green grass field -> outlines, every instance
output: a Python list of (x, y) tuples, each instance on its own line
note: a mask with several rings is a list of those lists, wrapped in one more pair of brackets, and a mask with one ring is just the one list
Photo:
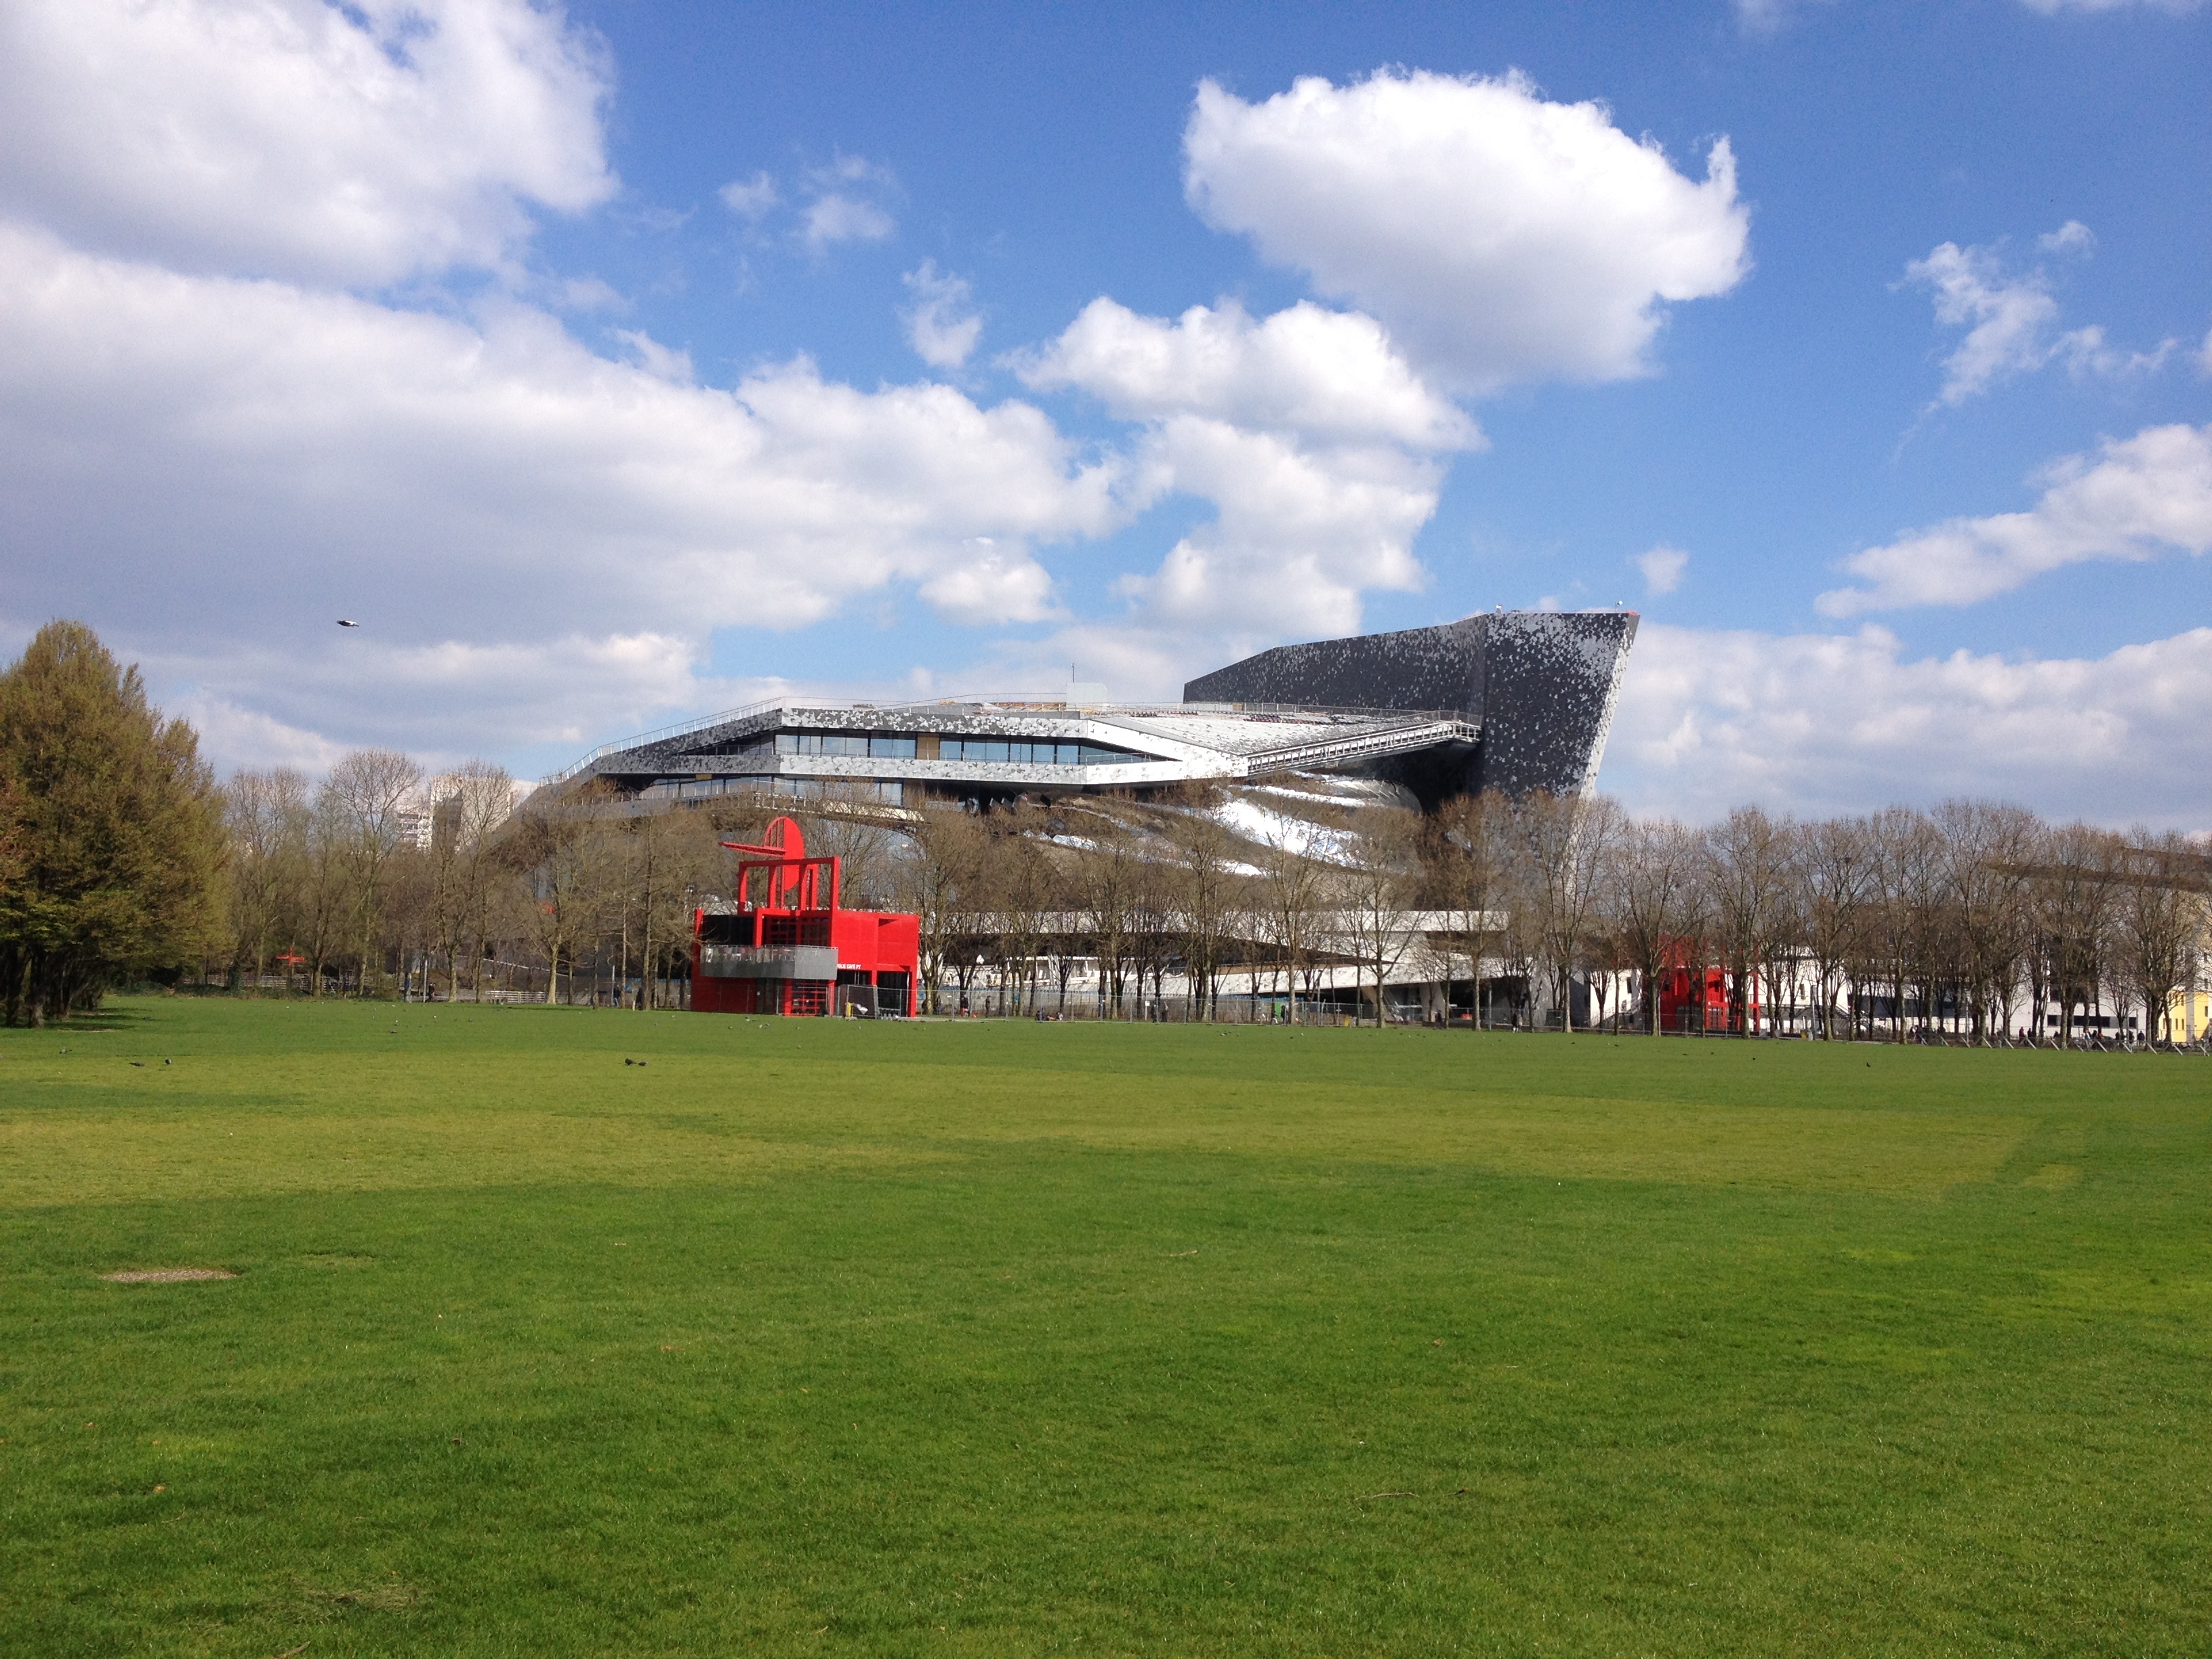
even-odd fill
[[(1341, 1030), (793, 1022), (633, 1012), (125, 1000), (71, 1030), (0, 1035), (0, 1654), (30, 1656), (970, 1654), (2204, 1655), (2212, 1639), (2212, 1067), (2193, 1059)], [(236, 1273), (210, 1283), (115, 1284), (102, 1273), (190, 1265)]]

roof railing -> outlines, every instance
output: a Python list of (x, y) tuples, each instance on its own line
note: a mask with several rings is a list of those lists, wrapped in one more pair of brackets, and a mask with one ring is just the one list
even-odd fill
[(1465, 711), (1368, 708), (1312, 704), (1155, 702), (1076, 703), (1033, 694), (968, 695), (896, 702), (791, 695), (782, 696), (603, 744), (569, 766), (541, 779), (542, 787), (554, 787), (580, 775), (606, 757), (757, 717), (771, 711), (874, 712), (891, 715), (970, 709), (1018, 714), (1054, 712), (1146, 718), (1224, 715), (1291, 720), (1318, 717), (1328, 721), (1383, 722), (1396, 725), (1468, 720)]
[(568, 767), (542, 778), (541, 787), (555, 787), (586, 771), (599, 760), (617, 752), (673, 738), (749, 718), (790, 702), (787, 697), (775, 697), (714, 714), (681, 722), (599, 745)]

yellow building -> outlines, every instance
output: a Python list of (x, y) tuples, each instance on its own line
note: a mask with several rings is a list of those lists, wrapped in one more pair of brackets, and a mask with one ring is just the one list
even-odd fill
[(2178, 1042), (2195, 1042), (2212, 1034), (2212, 993), (2202, 990), (2184, 990), (2170, 993), (2168, 1012), (2170, 1022), (2168, 1031), (2171, 1040)]

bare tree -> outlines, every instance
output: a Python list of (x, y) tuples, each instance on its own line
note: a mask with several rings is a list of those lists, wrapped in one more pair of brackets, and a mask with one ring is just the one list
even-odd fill
[(529, 939), (548, 965), (548, 1006), (562, 1001), (561, 982), (564, 969), (573, 976), (579, 945), (593, 936), (604, 890), (602, 866), (607, 849), (595, 816), (605, 796), (595, 785), (562, 799), (533, 803), (520, 814), (501, 847), (512, 866), (527, 883), (530, 895)]
[(1528, 911), (1526, 945), (1534, 959), (1541, 962), (1552, 982), (1565, 1031), (1573, 1030), (1573, 972), (1607, 889), (1606, 876), (1620, 841), (1625, 819), (1617, 805), (1607, 797), (1557, 797), (1538, 791), (1513, 803), (1508, 820), (1512, 840), (1518, 907)]
[(1386, 1018), (1385, 983), (1409, 942), (1409, 915), (1419, 901), (1421, 830), (1418, 815), (1401, 808), (1370, 805), (1358, 810), (1357, 834), (1346, 865), (1332, 874), (1338, 925), (1346, 953), (1358, 963), (1371, 993), (1378, 1028)]
[(2032, 815), (2016, 807), (1951, 799), (1940, 805), (1932, 817), (1940, 845), (1940, 867), (1951, 914), (1948, 928), (1957, 976), (1967, 995), (1972, 1036), (1984, 1042), (2009, 1026), (2011, 1005), (2027, 947), (2027, 866), (2033, 858), (2039, 828)]
[(447, 1000), (459, 998), (463, 958), (467, 960), (471, 995), (481, 995), (482, 962), (490, 933), (495, 885), (507, 873), (501, 866), (493, 844), (495, 835), (512, 813), (515, 787), (506, 769), (487, 762), (471, 761), (434, 779), (430, 787), (433, 806), (431, 850), (434, 924), (438, 949), (447, 963)]
[[(1861, 945), (1864, 958), (1862, 982), (1885, 984), (1889, 993), (1894, 1042), (1907, 1041), (1907, 992), (1930, 981), (1926, 968), (1941, 897), (1941, 842), (1931, 823), (1920, 811), (1892, 806), (1868, 820), (1875, 885)], [(1923, 995), (1923, 1018), (1929, 1010)]]
[(1823, 1038), (1834, 1038), (1833, 1016), (1852, 964), (1862, 953), (1867, 913), (1875, 891), (1875, 859), (1871, 836), (1864, 819), (1838, 818), (1807, 824), (1801, 835), (1800, 855), (1794, 867), (1799, 890), (1796, 903), (1806, 951), (1814, 972)]
[(936, 1008), (947, 973), (957, 981), (964, 1000), (973, 971), (979, 908), (988, 854), (988, 837), (975, 816), (954, 808), (933, 806), (925, 811), (922, 823), (908, 832), (912, 852), (897, 866), (893, 885), (902, 908), (919, 916), (920, 972), (925, 1006)]
[(249, 972), (258, 983), (274, 947), (285, 942), (295, 920), (306, 872), (310, 811), (307, 781), (298, 771), (282, 768), (266, 772), (240, 770), (222, 788), (226, 827), (231, 843), (230, 922), (234, 944), (232, 976), (234, 986)]
[(1786, 911), (1790, 831), (1787, 821), (1778, 822), (1757, 808), (1739, 808), (1705, 833), (1705, 884), (1711, 899), (1711, 919), (1723, 966), (1729, 973), (1731, 1022), (1740, 1036), (1749, 1036), (1755, 1024), (1752, 989), (1759, 973), (1771, 962)]
[(1705, 851), (1700, 836), (1678, 823), (1664, 820), (1631, 825), (1624, 833), (1621, 854), (1613, 865), (1614, 877), (1608, 906), (1624, 955), (1641, 981), (1645, 1030), (1654, 1036), (1661, 1031), (1661, 986), (1674, 958), (1704, 931), (1703, 890), (1698, 879)]
[(1118, 1017), (1123, 1011), (1125, 984), (1133, 957), (1132, 908), (1141, 863), (1141, 848), (1122, 816), (1124, 803), (1086, 802), (1080, 836), (1086, 844), (1079, 853), (1074, 879), (1076, 897), (1096, 947), (1099, 980), (1099, 1014), (1102, 1018)]
[(1301, 834), (1286, 821), (1279, 820), (1270, 836), (1260, 844), (1257, 868), (1261, 872), (1255, 903), (1266, 918), (1263, 928), (1279, 957), (1287, 985), (1290, 1019), (1297, 1024), (1301, 986), (1310, 998), (1314, 987), (1326, 885), (1324, 869), (1305, 850), (1310, 834)]
[[(1503, 798), (1493, 792), (1480, 797), (1461, 795), (1444, 801), (1431, 824), (1425, 845), (1431, 897), (1445, 918), (1447, 937), (1457, 942), (1470, 984), (1473, 1021), (1478, 1029), (1482, 1019), (1484, 950), (1504, 891), (1507, 816)], [(1453, 976), (1453, 952), (1443, 952), (1446, 981)]]
[(2184, 837), (2172, 832), (2154, 838), (2139, 828), (2130, 834), (2132, 865), (2118, 904), (2117, 940), (2124, 975), (2142, 1011), (2142, 1030), (2147, 1041), (2173, 1041), (2171, 1019), (2173, 994), (2188, 987), (2194, 975), (2195, 945), (2206, 929), (2206, 904), (2202, 889), (2203, 860)]
[(2101, 988), (2111, 951), (2122, 860), (2118, 839), (2106, 832), (2078, 823), (2048, 831), (2033, 888), (2035, 922), (2049, 994), (2060, 1002), (2061, 1041), (2072, 1042), (2076, 1004), (2093, 1012), (2101, 1006)]
[(362, 994), (368, 995), (376, 973), (386, 881), (390, 866), (411, 833), (406, 817), (421, 793), (423, 773), (417, 763), (404, 754), (386, 750), (362, 750), (346, 754), (332, 769), (319, 792), (331, 802), (341, 854), (349, 869), (362, 957), (358, 983)]
[(1170, 862), (1167, 869), (1176, 931), (1191, 992), (1194, 1018), (1210, 1020), (1216, 1011), (1218, 980), (1228, 927), (1237, 911), (1240, 884), (1231, 870), (1237, 840), (1214, 815), (1216, 800), (1212, 791), (1198, 789), (1184, 792), (1175, 802), (1165, 823), (1164, 838)]
[(1048, 828), (1044, 810), (1024, 801), (991, 812), (983, 822), (988, 833), (981, 890), (988, 918), (982, 929), (997, 962), (1007, 1013), (1019, 1013), (1031, 1002), (1049, 915), (1060, 906), (1056, 872), (1048, 854)]

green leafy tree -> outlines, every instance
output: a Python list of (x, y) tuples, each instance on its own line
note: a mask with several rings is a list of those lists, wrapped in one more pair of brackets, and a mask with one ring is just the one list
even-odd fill
[(220, 938), (226, 846), (221, 800), (191, 727), (151, 708), (136, 668), (123, 669), (86, 626), (59, 620), (40, 629), (21, 659), (0, 675), (0, 790), (13, 797), (17, 874), (0, 885), (0, 1012), (9, 1024), (39, 1024), (93, 1006), (112, 983), (193, 957)]

